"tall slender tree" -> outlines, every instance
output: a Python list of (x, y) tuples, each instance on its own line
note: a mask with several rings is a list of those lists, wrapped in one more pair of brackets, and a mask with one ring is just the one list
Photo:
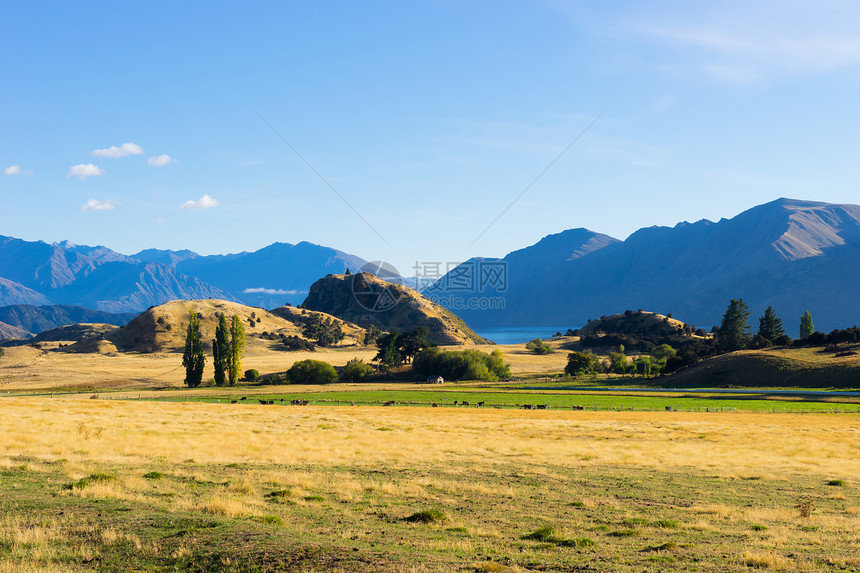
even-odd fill
[(189, 324), (187, 329), (184, 354), (182, 363), (186, 370), (185, 382), (187, 386), (194, 388), (201, 384), (205, 363), (205, 357), (201, 340), (199, 323), (196, 311), (191, 310), (189, 317)]
[(226, 318), (224, 313), (220, 313), (218, 326), (216, 328), (216, 336), (212, 343), (213, 351), (213, 360), (215, 371), (214, 378), (217, 386), (224, 386), (227, 380), (227, 373), (230, 369), (230, 363), (232, 355), (230, 347), (229, 334)]
[(751, 338), (750, 326), (748, 322), (750, 316), (750, 312), (747, 304), (741, 299), (732, 299), (726, 312), (723, 317), (721, 325), (717, 332), (717, 344), (719, 349), (725, 352), (729, 352), (746, 348)]
[(800, 338), (806, 338), (813, 334), (814, 330), (814, 327), (812, 319), (811, 314), (807, 309), (803, 314), (800, 319), (800, 331), (799, 329)]
[(229, 373), (229, 383), (232, 387), (237, 384), (241, 370), (241, 360), (243, 356), (245, 341), (245, 332), (241, 319), (236, 315), (232, 316), (230, 331), (231, 338), (229, 348), (230, 360), (228, 365)]
[(774, 310), (770, 305), (766, 310), (763, 316), (759, 318), (760, 328), (759, 326), (758, 335), (771, 341), (772, 341), (785, 334), (781, 320), (776, 314)]

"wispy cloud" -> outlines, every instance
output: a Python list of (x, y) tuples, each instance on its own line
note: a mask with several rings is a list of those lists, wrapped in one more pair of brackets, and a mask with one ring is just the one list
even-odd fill
[(66, 176), (68, 178), (74, 176), (78, 176), (83, 180), (92, 176), (101, 176), (106, 172), (95, 165), (90, 163), (91, 164), (80, 164), (72, 166)]
[(19, 165), (14, 165), (7, 167), (4, 171), (5, 175), (18, 175), (22, 173), (21, 169)]
[(92, 150), (91, 155), (95, 157), (120, 158), (130, 155), (139, 155), (144, 153), (143, 149), (135, 143), (128, 142), (118, 146), (113, 146), (103, 149)]
[(177, 162), (177, 160), (172, 158), (167, 154), (156, 155), (147, 159), (148, 164), (152, 166), (159, 167), (165, 166), (171, 163)]
[(114, 210), (118, 206), (118, 202), (111, 200), (100, 201), (93, 199), (89, 199), (81, 208), (81, 212), (106, 211)]
[(745, 83), (782, 76), (828, 72), (860, 64), (860, 37), (856, 32), (856, 23), (860, 17), (860, 5), (842, 0), (799, 1), (788, 3), (778, 0), (764, 0), (753, 3), (728, 0), (710, 4), (708, 10), (678, 10), (674, 8), (650, 10), (639, 15), (629, 15), (620, 30), (636, 37), (652, 40), (677, 48), (663, 56), (666, 69), (693, 69), (717, 79), (735, 83)]
[(256, 294), (279, 295), (284, 295), (307, 294), (309, 291), (290, 289), (276, 289), (260, 287), (245, 288), (243, 292), (245, 294)]
[(184, 210), (196, 210), (213, 208), (219, 205), (218, 201), (206, 194), (205, 194), (198, 200), (188, 200), (179, 207)]

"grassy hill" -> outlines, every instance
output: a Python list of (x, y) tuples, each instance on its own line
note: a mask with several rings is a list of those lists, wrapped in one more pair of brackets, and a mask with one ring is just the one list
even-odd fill
[(660, 381), (663, 387), (678, 388), (736, 386), (741, 387), (796, 387), (819, 388), (860, 388), (860, 344), (840, 346), (835, 351), (821, 348), (782, 348), (735, 352), (711, 358)]
[[(179, 300), (152, 307), (121, 327), (101, 335), (88, 338), (69, 347), (68, 352), (158, 352), (181, 350), (184, 346), (190, 311), (194, 310), (199, 316), (201, 335), (206, 347), (214, 337), (220, 314), (224, 313), (228, 318), (236, 314), (241, 320), (245, 328), (248, 344), (269, 344), (255, 336), (264, 332), (288, 335), (302, 336), (302, 317), (300, 309), (297, 314), (282, 312), (282, 316), (254, 307), (217, 299), (190, 300)], [(362, 344), (364, 333), (361, 329), (352, 325), (343, 325), (347, 336), (343, 344)]]

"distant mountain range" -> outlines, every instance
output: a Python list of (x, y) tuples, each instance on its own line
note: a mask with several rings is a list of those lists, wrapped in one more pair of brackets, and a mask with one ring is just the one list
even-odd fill
[[(510, 253), (502, 259), (475, 258), (461, 265), (423, 292), (473, 326), (566, 326), (577, 329), (592, 318), (640, 309), (667, 314), (706, 329), (718, 323), (731, 298), (743, 298), (752, 310), (752, 327), (768, 305), (774, 306), (790, 334), (796, 337), (800, 314), (809, 309), (817, 330), (827, 331), (860, 323), (860, 206), (780, 199), (717, 222), (707, 221), (641, 229), (623, 241), (585, 229), (573, 229), (547, 236), (536, 244)], [(328, 247), (303, 242), (295, 244), (276, 243), (254, 252), (205, 256), (186, 250), (177, 251), (148, 249), (128, 256), (103, 247), (78, 246), (68, 242), (49, 244), (0, 236), (0, 305), (75, 305), (112, 313), (138, 312), (174, 299), (221, 299), (266, 308), (303, 303), (313, 282), (326, 275), (361, 270), (366, 260)], [(34, 333), (29, 327), (8, 323)]]
[[(508, 254), (504, 259), (473, 259), (457, 268), (424, 292), (475, 326), (566, 325), (576, 329), (592, 318), (640, 308), (673, 316), (706, 328), (719, 323), (731, 298), (743, 298), (752, 309), (751, 325), (757, 330), (757, 319), (769, 304), (779, 313), (790, 335), (797, 337), (799, 318), (805, 309), (811, 312), (817, 330), (828, 331), (860, 323), (860, 206), (781, 199), (745, 211), (732, 219), (680, 223), (674, 227), (643, 228), (622, 241), (581, 228), (547, 236), (535, 245)], [(495, 264), (497, 273), (504, 269), (506, 281), (502, 285), (489, 274)], [(468, 289), (470, 274), (475, 286)]]
[(79, 246), (66, 241), (59, 243), (30, 242), (0, 235), (0, 305), (75, 305), (108, 312), (137, 312), (170, 300), (215, 298), (272, 308), (288, 303), (297, 304), (304, 299), (311, 284), (321, 276), (350, 268), (358, 269), (366, 262), (361, 258), (326, 247), (303, 242), (296, 245), (276, 243), (257, 251), (226, 255), (201, 256), (191, 251), (145, 250), (130, 256), (102, 247)]

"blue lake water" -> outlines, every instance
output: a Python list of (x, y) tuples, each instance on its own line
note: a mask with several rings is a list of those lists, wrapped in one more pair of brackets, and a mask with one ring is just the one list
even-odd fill
[(476, 328), (472, 329), (479, 335), (500, 344), (508, 344), (523, 343), (536, 338), (549, 339), (557, 332), (564, 333), (571, 326), (558, 327), (547, 326), (543, 327), (496, 327)]

